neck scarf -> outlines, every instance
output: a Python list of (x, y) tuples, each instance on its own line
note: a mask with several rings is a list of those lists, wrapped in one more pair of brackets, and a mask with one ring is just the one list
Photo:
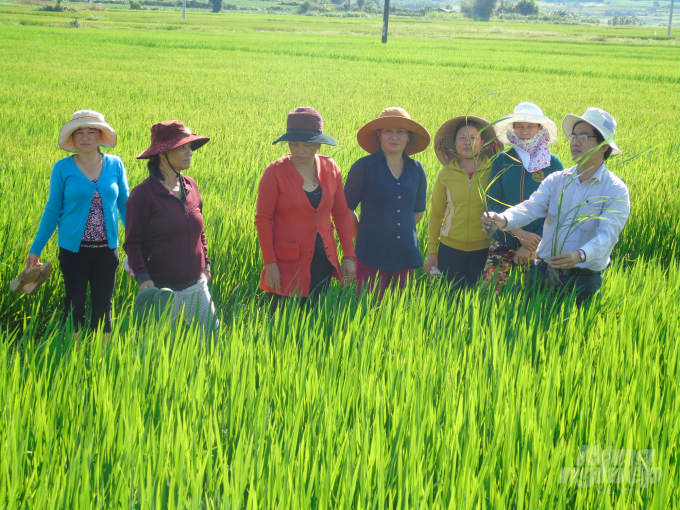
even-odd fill
[(531, 173), (550, 166), (550, 153), (548, 147), (550, 136), (546, 128), (542, 128), (532, 139), (526, 140), (521, 140), (512, 130), (508, 130), (507, 134), (507, 138), (511, 145), (516, 146), (527, 152), (530, 156), (530, 162), (527, 171)]

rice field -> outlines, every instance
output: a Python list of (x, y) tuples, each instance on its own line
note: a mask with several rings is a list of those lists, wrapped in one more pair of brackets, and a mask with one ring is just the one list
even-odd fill
[[(680, 209), (680, 50), (675, 39), (653, 39), (643, 26), (626, 32), (600, 27), (576, 33), (565, 27), (504, 25), (391, 22), (395, 35), (386, 46), (379, 43), (379, 20), (324, 20), (293, 17), (190, 14), (190, 27), (165, 31), (180, 15), (167, 12), (104, 12), (109, 21), (65, 29), (69, 18), (2, 3), (0, 7), (0, 176), (0, 278), (4, 283), (0, 297), (0, 507), (9, 509), (170, 508), (417, 508), (512, 509), (679, 508), (680, 246), (677, 216)], [(267, 164), (286, 152), (270, 142), (284, 131), (287, 112), (298, 105), (314, 106), (324, 117), (325, 131), (340, 142), (338, 147), (321, 147), (346, 172), (363, 153), (355, 141), (356, 130), (387, 106), (402, 106), (433, 135), (441, 124), (489, 92), (469, 112), (495, 121), (521, 101), (533, 101), (559, 123), (565, 114), (599, 105), (618, 119), (617, 142), (625, 152), (608, 165), (631, 188), (632, 214), (606, 273), (601, 295), (587, 310), (576, 310), (572, 296), (560, 301), (508, 291), (492, 297), (473, 289), (454, 296), (419, 271), (404, 293), (388, 296), (379, 307), (336, 284), (317, 308), (307, 311), (292, 304), (270, 319), (257, 286), (262, 263), (253, 222), (258, 179)], [(143, 180), (147, 168), (133, 157), (148, 146), (152, 123), (176, 117), (212, 141), (195, 154), (191, 171), (201, 189), (213, 275), (210, 287), (222, 321), (219, 345), (201, 343), (194, 329), (132, 324), (129, 317), (137, 286), (121, 269), (116, 284), (113, 339), (102, 351), (99, 331), (77, 350), (70, 330), (61, 327), (62, 281), (58, 269), (35, 298), (14, 295), (7, 284), (22, 268), (46, 201), (51, 166), (65, 154), (56, 147), (59, 128), (80, 108), (100, 110), (119, 133), (117, 153), (126, 165), (131, 187)], [(432, 183), (440, 167), (431, 147), (419, 156)], [(569, 166), (568, 142), (562, 136), (553, 151)], [(419, 225), (420, 252), (425, 253), (427, 215)], [(56, 235), (41, 258), (56, 261)]]

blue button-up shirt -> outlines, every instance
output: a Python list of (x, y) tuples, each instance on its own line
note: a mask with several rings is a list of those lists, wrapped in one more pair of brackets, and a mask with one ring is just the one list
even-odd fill
[(384, 152), (380, 150), (373, 154), (359, 159), (351, 168), (344, 188), (348, 207), (354, 211), (361, 203), (361, 214), (355, 250), (358, 259), (367, 265), (383, 271), (393, 271), (405, 268), (419, 268), (424, 264), (419, 251), (414, 213), (424, 212), (426, 207), (427, 178), (421, 163), (404, 154), (404, 169), (398, 180), (393, 176), (388, 166)]

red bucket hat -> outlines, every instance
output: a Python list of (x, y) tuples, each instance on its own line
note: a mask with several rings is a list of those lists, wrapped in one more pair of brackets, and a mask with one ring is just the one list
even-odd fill
[(175, 120), (161, 122), (156, 124), (151, 127), (151, 146), (143, 152), (137, 156), (137, 159), (148, 159), (155, 155), (165, 152), (190, 143), (192, 150), (196, 150), (206, 144), (211, 139), (208, 137), (201, 137), (191, 132), (181, 121)]

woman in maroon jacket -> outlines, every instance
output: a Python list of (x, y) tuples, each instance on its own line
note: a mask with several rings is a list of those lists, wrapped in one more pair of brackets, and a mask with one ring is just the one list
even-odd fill
[(137, 280), (140, 291), (153, 287), (170, 289), (174, 290), (173, 305), (173, 322), (184, 304), (186, 305), (185, 316), (188, 322), (196, 315), (204, 333), (214, 327), (217, 336), (217, 322), (207, 283), (211, 276), (202, 213), (202, 202), (196, 181), (180, 173), (190, 168), (192, 153), (211, 139), (195, 135), (178, 120), (157, 123), (151, 127), (152, 144), (136, 159), (148, 159), (149, 177), (132, 190), (127, 204), (126, 221), (126, 238), (123, 247), (129, 258), (129, 265)]

